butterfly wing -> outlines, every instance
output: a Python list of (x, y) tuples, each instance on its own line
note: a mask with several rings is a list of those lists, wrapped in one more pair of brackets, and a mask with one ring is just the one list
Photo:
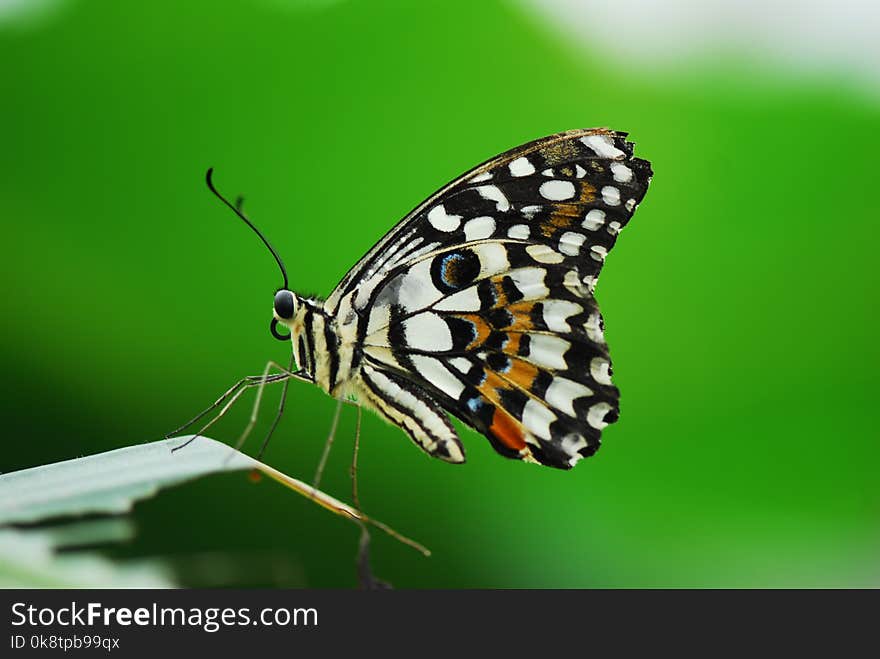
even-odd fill
[(624, 133), (595, 129), (570, 131), (540, 139), (497, 156), (450, 183), (404, 218), (348, 273), (324, 305), (333, 314), (346, 299), (359, 317), (357, 338), (365, 379), (384, 377), (393, 385), (374, 393), (373, 407), (400, 402), (405, 393), (412, 398), (403, 419), (390, 419), (399, 425), (420, 425), (421, 437), (407, 429), (423, 448), (455, 462), (464, 457), (451, 426), (444, 429), (437, 419), (441, 407), (485, 435), (500, 454), (567, 469), (598, 448), (602, 428), (617, 419), (619, 394), (610, 381), (611, 364), (593, 289), (605, 258), (644, 195), (651, 177), (650, 163), (635, 157)]

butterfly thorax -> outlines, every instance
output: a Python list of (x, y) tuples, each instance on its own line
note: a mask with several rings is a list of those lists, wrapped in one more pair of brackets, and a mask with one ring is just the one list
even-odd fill
[(338, 322), (338, 316), (327, 312), (323, 307), (324, 301), (319, 298), (304, 298), (297, 296), (298, 304), (297, 312), (291, 320), (286, 323), (290, 329), (292, 346), (298, 367), (324, 391), (335, 398), (341, 398), (349, 393), (349, 386), (352, 375), (357, 322), (354, 314), (349, 314), (341, 320), (349, 322)]

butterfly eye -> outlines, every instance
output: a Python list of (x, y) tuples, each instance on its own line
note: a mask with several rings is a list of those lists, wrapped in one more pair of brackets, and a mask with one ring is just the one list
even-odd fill
[(287, 289), (282, 289), (275, 294), (274, 301), (274, 311), (279, 318), (286, 319), (292, 319), (296, 311), (296, 301), (293, 293)]

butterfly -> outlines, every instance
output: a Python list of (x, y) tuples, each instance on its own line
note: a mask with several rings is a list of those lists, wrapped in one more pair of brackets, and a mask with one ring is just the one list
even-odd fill
[(237, 210), (271, 250), (284, 274), (284, 285), (274, 296), (271, 330), (275, 338), (291, 342), (297, 377), (313, 383), (335, 399), (354, 399), (406, 433), (425, 453), (451, 463), (464, 463), (466, 454), (450, 415), (484, 435), (500, 455), (567, 470), (599, 448), (602, 429), (619, 418), (619, 392), (611, 380), (612, 370), (602, 316), (593, 293), (602, 265), (645, 194), (653, 173), (649, 161), (635, 157), (626, 133), (600, 128), (565, 131), (524, 144), (490, 159), (450, 182), (409, 213), (352, 267), (326, 299), (299, 295), (288, 288), (286, 271), (277, 253), (253, 225)]

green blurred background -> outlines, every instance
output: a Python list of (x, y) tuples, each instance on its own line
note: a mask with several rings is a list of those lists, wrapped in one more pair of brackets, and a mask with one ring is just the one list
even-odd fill
[[(597, 46), (576, 47), (520, 5), (501, 2), (261, 2), (61, 2), (52, 15), (0, 25), (0, 185), (3, 225), (3, 445), (0, 472), (157, 439), (209, 403), (238, 378), (288, 355), (267, 331), (278, 270), (256, 238), (205, 190), (203, 172), (212, 165), (221, 191), (247, 195), (246, 209), (286, 258), (294, 289), (326, 296), (352, 263), (408, 210), (449, 179), (487, 157), (525, 141), (564, 129), (601, 125), (627, 131), (656, 171), (652, 188), (604, 270), (598, 292), (622, 397), (622, 420), (606, 431), (602, 451), (569, 473), (503, 460), (478, 435), (462, 428), (469, 463), (458, 468), (423, 456), (400, 431), (365, 415), (360, 460), (361, 499), (367, 511), (432, 548), (429, 560), (384, 536), (374, 538), (374, 569), (398, 587), (880, 586), (880, 448), (877, 427), (877, 212), (873, 197), (880, 140), (878, 96), (829, 74), (795, 75), (729, 53), (650, 72), (620, 63)], [(357, 529), (269, 481), (254, 485), (241, 473), (186, 484), (136, 507), (137, 540), (110, 550), (118, 558), (167, 556), (178, 566), (180, 583), (352, 587)], [(322, 449), (335, 403), (316, 389), (296, 383), (266, 462), (309, 481)], [(323, 484), (346, 501), (355, 412), (346, 408)], [(234, 442), (250, 409), (246, 402), (210, 434)], [(264, 426), (279, 391), (269, 390)]]

